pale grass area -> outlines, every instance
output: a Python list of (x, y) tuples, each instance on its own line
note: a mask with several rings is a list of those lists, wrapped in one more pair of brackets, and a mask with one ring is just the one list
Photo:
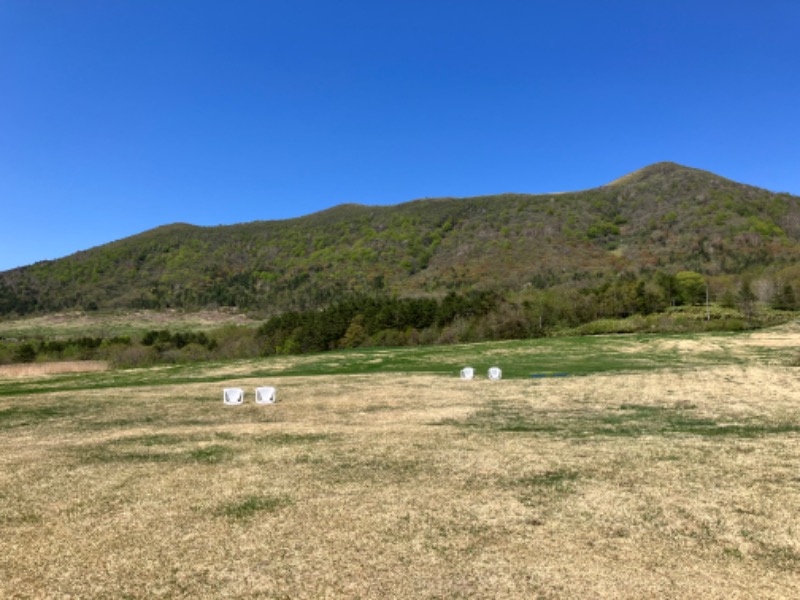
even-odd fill
[[(800, 441), (797, 430), (746, 436), (657, 431), (640, 435), (606, 435), (598, 424), (632, 410), (672, 410), (731, 426), (754, 422), (772, 426), (800, 422), (800, 372), (787, 366), (746, 366), (540, 380), (462, 381), (454, 377), (381, 375), (252, 380), (239, 373), (220, 383), (0, 397), (0, 415), (7, 414), (0, 443), (0, 596), (11, 598), (67, 597), (82, 598), (795, 598), (800, 597)], [(531, 422), (555, 427), (538, 431), (498, 431), (479, 423), (497, 407), (528, 413)], [(262, 407), (252, 404), (254, 386), (276, 385), (279, 403)], [(221, 389), (230, 386), (244, 387), (248, 403), (241, 407), (223, 407)], [(260, 510), (243, 508), (254, 498), (264, 502)], [(8, 413), (23, 406), (31, 414)]]
[(6, 365), (0, 365), (0, 378), (37, 377), (46, 375), (72, 373), (96, 372), (108, 370), (108, 365), (106, 361), (60, 361), (58, 362), (32, 363), (22, 363)]
[(114, 335), (132, 330), (167, 329), (182, 329), (205, 330), (220, 327), (228, 324), (254, 326), (257, 322), (240, 313), (230, 310), (211, 310), (192, 312), (184, 312), (171, 309), (157, 311), (145, 310), (130, 312), (111, 313), (101, 312), (66, 312), (0, 321), (0, 335), (8, 337), (46, 334), (58, 336)]

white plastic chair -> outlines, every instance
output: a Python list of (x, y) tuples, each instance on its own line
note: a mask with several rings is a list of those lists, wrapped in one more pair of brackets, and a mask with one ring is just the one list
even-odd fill
[(239, 388), (224, 388), (223, 393), (223, 401), (225, 405), (239, 405), (243, 404), (244, 400), (244, 391)]
[(500, 380), (502, 377), (502, 372), (500, 368), (496, 367), (491, 367), (488, 371), (488, 378), (491, 380)]
[(461, 379), (470, 380), (474, 378), (474, 369), (470, 367), (464, 367), (460, 372), (460, 377)]
[(255, 400), (256, 404), (272, 404), (276, 402), (276, 388), (267, 386), (256, 388), (255, 393)]

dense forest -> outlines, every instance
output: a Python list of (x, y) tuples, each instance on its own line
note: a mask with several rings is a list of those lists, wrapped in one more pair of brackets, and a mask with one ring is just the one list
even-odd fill
[(649, 279), (652, 273), (698, 272), (708, 279), (714, 297), (736, 292), (744, 276), (757, 282), (756, 293), (766, 302), (787, 283), (796, 288), (800, 282), (800, 198), (732, 182), (707, 172), (662, 162), (595, 189), (573, 193), (538, 195), (508, 194), (475, 198), (419, 200), (391, 207), (344, 205), (298, 219), (214, 227), (173, 224), (69, 256), (0, 273), (0, 317), (67, 310), (237, 307), (267, 317), (288, 311), (320, 309), (349, 294), (385, 293), (402, 297), (442, 297), (453, 291), (490, 290), (505, 295), (535, 290), (591, 289), (627, 276)]
[[(368, 344), (435, 343), (534, 336), (603, 319), (642, 316), (705, 303), (737, 310), (736, 319), (751, 320), (757, 307), (796, 311), (800, 280), (800, 197), (740, 184), (707, 172), (670, 163), (657, 163), (595, 189), (559, 194), (512, 194), (467, 198), (424, 199), (387, 207), (345, 205), (297, 219), (212, 227), (172, 224), (69, 256), (0, 273), (0, 319), (72, 310), (88, 311), (235, 308), (265, 322), (250, 346), (262, 353), (319, 350)], [(180, 346), (215, 351), (210, 341), (194, 340)], [(162, 348), (177, 349), (172, 340)]]

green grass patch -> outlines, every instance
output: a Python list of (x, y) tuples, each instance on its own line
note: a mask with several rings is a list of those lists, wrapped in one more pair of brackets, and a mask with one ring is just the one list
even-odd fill
[(790, 546), (773, 544), (761, 542), (756, 554), (758, 558), (778, 568), (788, 570), (796, 571), (800, 565), (800, 552)]
[(435, 424), (496, 433), (525, 433), (568, 438), (663, 436), (674, 435), (686, 435), (706, 437), (722, 437), (749, 438), (800, 433), (800, 423), (788, 422), (770, 423), (751, 420), (741, 423), (722, 423), (696, 414), (696, 408), (692, 405), (643, 405), (623, 404), (616, 410), (547, 411), (516, 403), (496, 401), (462, 420), (447, 419)]
[(172, 453), (161, 451), (139, 450), (110, 451), (106, 448), (94, 448), (82, 450), (77, 452), (82, 462), (89, 464), (144, 463), (186, 462), (185, 454), (180, 453)]
[(109, 442), (109, 446), (132, 446), (139, 445), (147, 447), (160, 446), (171, 446), (185, 444), (190, 439), (185, 436), (169, 434), (148, 434), (146, 435), (126, 437)]
[(213, 444), (197, 447), (196, 436), (180, 436), (161, 434), (154, 434), (120, 439), (87, 447), (82, 447), (73, 451), (84, 463), (162, 463), (167, 462), (185, 464), (218, 464), (231, 459), (235, 454), (235, 450), (229, 446), (220, 444)]
[(172, 331), (202, 331), (209, 332), (227, 325), (246, 325), (257, 327), (261, 322), (251, 320), (242, 315), (217, 311), (188, 312), (172, 311), (144, 311), (128, 312), (100, 311), (91, 313), (76, 312), (0, 320), (0, 337), (11, 338), (58, 339), (87, 336), (95, 337), (138, 336), (152, 330), (168, 329)]
[(73, 417), (81, 412), (80, 407), (73, 404), (44, 405), (22, 404), (0, 409), (0, 429), (8, 429), (18, 427), (33, 426), (54, 420)]
[[(461, 368), (468, 366), (475, 368), (477, 377), (484, 379), (490, 366), (500, 366), (504, 379), (519, 379), (553, 375), (576, 376), (600, 373), (646, 371), (760, 363), (790, 363), (794, 356), (772, 349), (751, 349), (747, 356), (728, 350), (730, 343), (749, 333), (690, 333), (685, 335), (642, 334), (563, 337), (439, 346), (342, 350), (310, 355), (185, 364), (101, 372), (64, 374), (37, 379), (15, 379), (0, 381), (0, 398), (68, 391), (84, 391), (200, 383), (219, 383), (231, 380), (231, 368), (246, 366), (247, 379), (268, 380), (275, 377), (410, 373), (436, 374), (457, 377)], [(677, 348), (682, 341), (704, 341), (704, 349), (684, 354)]]
[(216, 511), (218, 515), (232, 519), (239, 520), (243, 520), (251, 518), (260, 513), (273, 513), (294, 503), (290, 496), (284, 495), (261, 495), (255, 494), (225, 503), (219, 507)]
[(281, 433), (270, 433), (272, 434), (252, 436), (250, 439), (256, 444), (274, 446), (282, 446), (312, 444), (331, 440), (340, 437), (329, 434), (303, 434)]
[(569, 469), (554, 469), (528, 475), (512, 480), (511, 485), (517, 492), (519, 501), (526, 506), (540, 508), (558, 501), (576, 492), (575, 483), (579, 478), (579, 472)]
[(201, 463), (210, 464), (217, 464), (226, 460), (233, 456), (234, 453), (232, 449), (227, 446), (219, 444), (215, 444), (190, 451), (189, 456), (191, 460)]

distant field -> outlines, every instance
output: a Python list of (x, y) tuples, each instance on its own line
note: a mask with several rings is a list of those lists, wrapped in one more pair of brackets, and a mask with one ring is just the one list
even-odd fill
[(6, 365), (0, 365), (0, 380), (7, 378), (30, 377), (39, 377), (45, 375), (72, 373), (82, 373), (104, 371), (108, 369), (107, 363), (103, 361), (63, 361), (59, 362), (35, 363), (25, 363)]
[[(0, 377), (0, 597), (164, 598), (800, 598), (800, 368), (796, 367), (800, 330), (796, 324), (754, 333), (671, 336), (605, 336), (442, 347), (360, 351), (131, 370)], [(251, 403), (256, 385), (276, 385), (279, 403), (269, 407)], [(248, 403), (240, 407), (223, 407), (222, 387), (244, 387)], [(457, 370), (470, 364), (480, 378), (460, 381)], [(487, 381), (486, 368), (501, 366), (504, 380)]]
[(259, 324), (238, 312), (212, 311), (184, 312), (167, 310), (165, 311), (148, 311), (112, 313), (100, 313), (70, 312), (0, 321), (0, 336), (5, 337), (65, 337), (92, 336), (111, 337), (119, 335), (129, 335), (152, 330), (168, 329), (177, 330), (211, 330), (228, 324), (245, 325)]

